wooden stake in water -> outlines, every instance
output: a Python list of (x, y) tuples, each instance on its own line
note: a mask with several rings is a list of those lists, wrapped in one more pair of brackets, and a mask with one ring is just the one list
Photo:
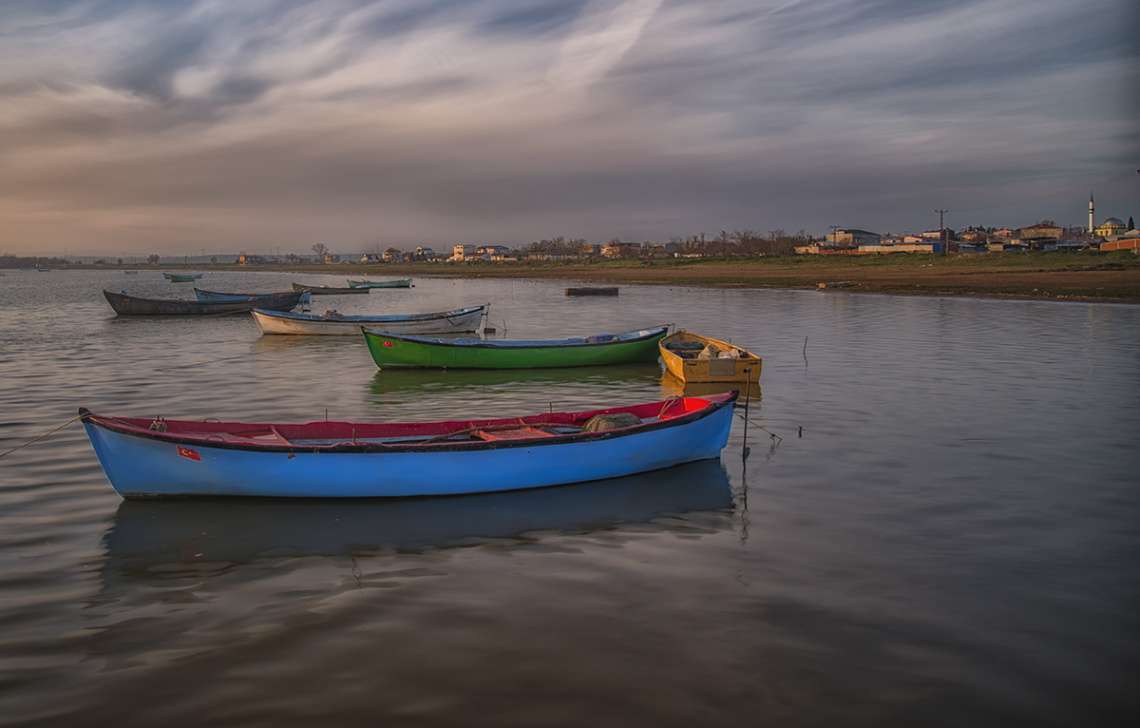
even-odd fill
[(743, 439), (742, 460), (745, 460), (749, 454), (750, 449), (747, 445), (747, 433), (749, 418), (748, 413), (750, 398), (750, 375), (751, 368), (744, 369), (746, 375), (745, 379), (746, 385), (744, 422), (745, 420)]

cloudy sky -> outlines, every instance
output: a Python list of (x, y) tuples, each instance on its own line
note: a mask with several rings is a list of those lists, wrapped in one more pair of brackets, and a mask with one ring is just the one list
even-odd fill
[(827, 233), (832, 225), (898, 233), (937, 228), (940, 208), (948, 226), (1024, 226), (1047, 218), (1063, 224), (1087, 224), (1088, 195), (1095, 192), (1098, 223), (1108, 216), (1140, 218), (1140, 14), (1131, 0), (241, 0), (3, 0), (0, 4), (0, 253), (78, 255), (309, 252), (314, 242), (342, 252), (461, 243), (519, 245), (550, 237), (657, 241), (737, 230)]

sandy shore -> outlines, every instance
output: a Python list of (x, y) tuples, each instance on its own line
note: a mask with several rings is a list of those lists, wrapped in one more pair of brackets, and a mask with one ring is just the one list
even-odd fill
[(439, 275), (453, 277), (502, 277), (555, 278), (610, 285), (624, 283), (720, 287), (787, 288), (912, 295), (961, 295), (1010, 298), (1140, 303), (1140, 258), (1129, 253), (1038, 253), (989, 256), (876, 256), (872, 257), (798, 256), (793, 258), (684, 261), (622, 261), (606, 262), (496, 263), (453, 266), (433, 264), (378, 266), (368, 272), (377, 275)]

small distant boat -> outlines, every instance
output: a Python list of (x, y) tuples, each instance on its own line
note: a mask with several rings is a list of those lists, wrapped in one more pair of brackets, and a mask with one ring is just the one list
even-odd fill
[(262, 334), (331, 335), (360, 335), (362, 326), (378, 331), (412, 334), (440, 334), (476, 332), (489, 306), (483, 305), (444, 312), (396, 315), (344, 315), (332, 312), (321, 315), (286, 312), (277, 312), (254, 309), (251, 314)]
[[(247, 293), (236, 293), (208, 291), (195, 287), (194, 289), (197, 300), (204, 301), (244, 301), (256, 298), (263, 298), (267, 296), (276, 296), (283, 295), (291, 292)], [(300, 303), (307, 303), (311, 301), (311, 291), (306, 290), (302, 292)]]
[(313, 285), (296, 283), (292, 283), (292, 287), (294, 291), (312, 291), (312, 295), (328, 295), (351, 294), (366, 294), (370, 292), (370, 288), (366, 287), (354, 287), (350, 288), (340, 287), (332, 287), (325, 285)]
[(658, 356), (657, 342), (667, 334), (667, 326), (625, 333), (553, 340), (492, 340), (468, 338), (444, 339), (385, 333), (365, 328), (363, 332), (374, 362), (380, 367), (475, 368), (480, 369), (517, 369), (571, 367), (628, 363), (643, 361), (656, 361)]
[(411, 286), (411, 278), (387, 281), (347, 280), (348, 285), (352, 287), (385, 288), (407, 288)]
[(680, 330), (660, 340), (659, 345), (660, 354), (668, 372), (686, 383), (730, 382), (753, 383), (759, 381), (763, 360), (746, 350), (728, 343), (682, 330)]
[(127, 270), (123, 272), (126, 275), (137, 275), (139, 271), (135, 270)]
[(718, 457), (728, 442), (736, 391), (703, 397), (681, 397), (653, 403), (577, 412), (555, 412), (504, 419), (382, 424), (317, 421), (305, 424), (264, 424), (100, 416), (82, 407), (78, 413), (111, 486), (125, 499), (164, 498), (195, 496), (251, 496), (329, 498), (433, 496), (518, 490), (621, 477)]
[(164, 277), (172, 282), (188, 282), (202, 278), (203, 274), (176, 274), (163, 272)]
[(570, 287), (565, 289), (566, 296), (615, 296), (619, 295), (619, 287)]
[(117, 315), (216, 315), (247, 312), (255, 308), (261, 308), (273, 310), (289, 310), (295, 307), (300, 301), (302, 293), (297, 291), (271, 295), (250, 300), (234, 301), (207, 301), (176, 299), (150, 299), (104, 290), (103, 294)]

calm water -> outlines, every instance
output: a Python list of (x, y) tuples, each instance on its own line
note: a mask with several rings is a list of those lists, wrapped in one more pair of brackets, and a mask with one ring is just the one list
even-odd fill
[[(790, 292), (623, 286), (619, 298), (566, 298), (566, 282), (418, 279), (413, 289), (315, 300), (315, 309), (348, 313), (430, 311), (488, 302), (497, 337), (528, 338), (624, 331), (667, 322), (742, 345), (765, 358), (761, 383), (721, 459), (636, 478), (501, 495), (385, 502), (123, 502), (112, 492), (77, 422), (0, 460), (0, 726), (690, 726), (1133, 725), (1140, 712), (1140, 307)], [(0, 453), (66, 423), (81, 405), (102, 413), (175, 418), (404, 420), (503, 416), (659, 399), (679, 392), (655, 365), (523, 373), (378, 372), (360, 339), (262, 337), (246, 316), (200, 320), (116, 319), (100, 293), (103, 288), (168, 297), (192, 295), (191, 284), (170, 284), (156, 272), (5, 272), (0, 279)], [(209, 272), (198, 284), (210, 290), (281, 290), (292, 280), (344, 284), (341, 277)]]

